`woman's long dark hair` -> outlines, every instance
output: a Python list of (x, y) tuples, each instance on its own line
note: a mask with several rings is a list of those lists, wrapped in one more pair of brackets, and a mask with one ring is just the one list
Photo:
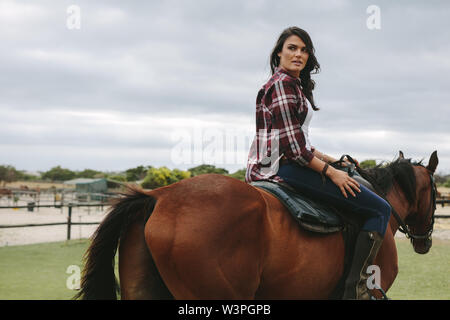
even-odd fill
[(272, 51), (270, 58), (270, 63), (272, 74), (274, 74), (275, 70), (280, 64), (280, 58), (278, 55), (282, 50), (284, 43), (289, 36), (294, 35), (299, 37), (305, 43), (309, 56), (306, 64), (304, 68), (300, 73), (301, 84), (302, 86), (302, 91), (311, 104), (312, 107), (315, 111), (320, 109), (315, 105), (312, 91), (314, 90), (315, 85), (315, 81), (311, 79), (311, 74), (317, 74), (320, 70), (320, 65), (317, 60), (315, 56), (315, 50), (311, 39), (308, 33), (302, 29), (294, 26), (286, 29), (281, 33), (275, 46)]

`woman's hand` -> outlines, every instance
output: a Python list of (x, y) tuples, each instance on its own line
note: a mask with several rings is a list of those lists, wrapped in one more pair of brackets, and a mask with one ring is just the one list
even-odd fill
[[(356, 159), (352, 158), (352, 159), (355, 163), (356, 167), (360, 167), (359, 163)], [(346, 164), (347, 162), (349, 166), (350, 165), (352, 164), (349, 158), (346, 156), (345, 158), (346, 160)]]
[(356, 198), (356, 195), (353, 190), (353, 189), (357, 191), (357, 192), (361, 192), (360, 188), (360, 184), (355, 180), (349, 176), (346, 172), (329, 167), (329, 169), (326, 174), (340, 189), (345, 198), (348, 198), (347, 194), (346, 190), (347, 191)]

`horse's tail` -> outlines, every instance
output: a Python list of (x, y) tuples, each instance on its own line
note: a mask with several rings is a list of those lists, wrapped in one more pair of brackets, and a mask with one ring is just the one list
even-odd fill
[(85, 265), (81, 282), (80, 291), (75, 295), (74, 299), (80, 299), (91, 300), (95, 299), (108, 300), (115, 300), (119, 291), (119, 286), (114, 271), (115, 257), (119, 241), (123, 233), (127, 230), (127, 226), (138, 218), (143, 219), (143, 224), (147, 220), (153, 209), (156, 202), (155, 198), (148, 194), (138, 187), (127, 186), (128, 192), (120, 198), (113, 201), (110, 211), (92, 236), (92, 240), (89, 248), (86, 252), (84, 256)]

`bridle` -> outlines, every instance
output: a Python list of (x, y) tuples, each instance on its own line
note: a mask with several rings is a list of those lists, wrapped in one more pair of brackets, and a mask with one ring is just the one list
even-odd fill
[[(382, 198), (388, 202), (391, 207), (392, 211), (391, 211), (399, 226), (398, 230), (402, 233), (404, 233), (406, 237), (411, 240), (418, 240), (427, 239), (431, 238), (434, 226), (435, 219), (436, 201), (437, 189), (436, 191), (435, 181), (432, 173), (429, 172), (430, 181), (431, 187), (431, 195), (430, 208), (432, 212), (430, 228), (423, 234), (413, 234), (409, 227), (399, 215), (394, 208), (387, 199), (386, 196), (375, 183), (371, 182), (373, 186), (377, 192)], [(358, 163), (348, 155), (344, 155), (340, 158), (341, 159), (331, 164), (334, 165), (338, 165), (344, 162), (345, 156), (352, 164), (348, 169), (348, 173), (351, 177), (353, 175), (355, 168), (359, 168)]]
[(395, 210), (391, 204), (392, 213), (399, 225), (399, 231), (405, 234), (408, 239), (415, 240), (430, 239), (433, 231), (435, 219), (436, 201), (436, 196), (437, 192), (433, 175), (430, 172), (429, 177), (430, 177), (431, 191), (431, 195), (430, 208), (432, 212), (431, 219), (431, 223), (428, 231), (423, 234), (413, 234), (408, 226), (398, 214)]

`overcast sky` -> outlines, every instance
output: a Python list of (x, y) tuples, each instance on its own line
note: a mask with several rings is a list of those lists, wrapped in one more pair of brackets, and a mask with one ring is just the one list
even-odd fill
[[(427, 162), (433, 150), (437, 150), (439, 158), (438, 172), (450, 174), (450, 80), (450, 23), (448, 17), (450, 1), (363, 1), (359, 0), (273, 1), (258, 0), (238, 1), (193, 0), (165, 1), (20, 1), (0, 0), (0, 164), (10, 164), (21, 170), (45, 171), (57, 165), (74, 170), (93, 169), (105, 171), (123, 170), (140, 165), (186, 169), (204, 163), (226, 168), (231, 172), (245, 167), (249, 147), (255, 131), (255, 103), (257, 91), (270, 78), (269, 55), (281, 31), (293, 25), (306, 29), (313, 41), (322, 72), (312, 77), (316, 81), (315, 100), (321, 110), (314, 113), (310, 129), (311, 142), (318, 150), (336, 157), (346, 153), (360, 160), (370, 159), (392, 161), (402, 149), (406, 157)], [(379, 12), (366, 9), (373, 4)]]

